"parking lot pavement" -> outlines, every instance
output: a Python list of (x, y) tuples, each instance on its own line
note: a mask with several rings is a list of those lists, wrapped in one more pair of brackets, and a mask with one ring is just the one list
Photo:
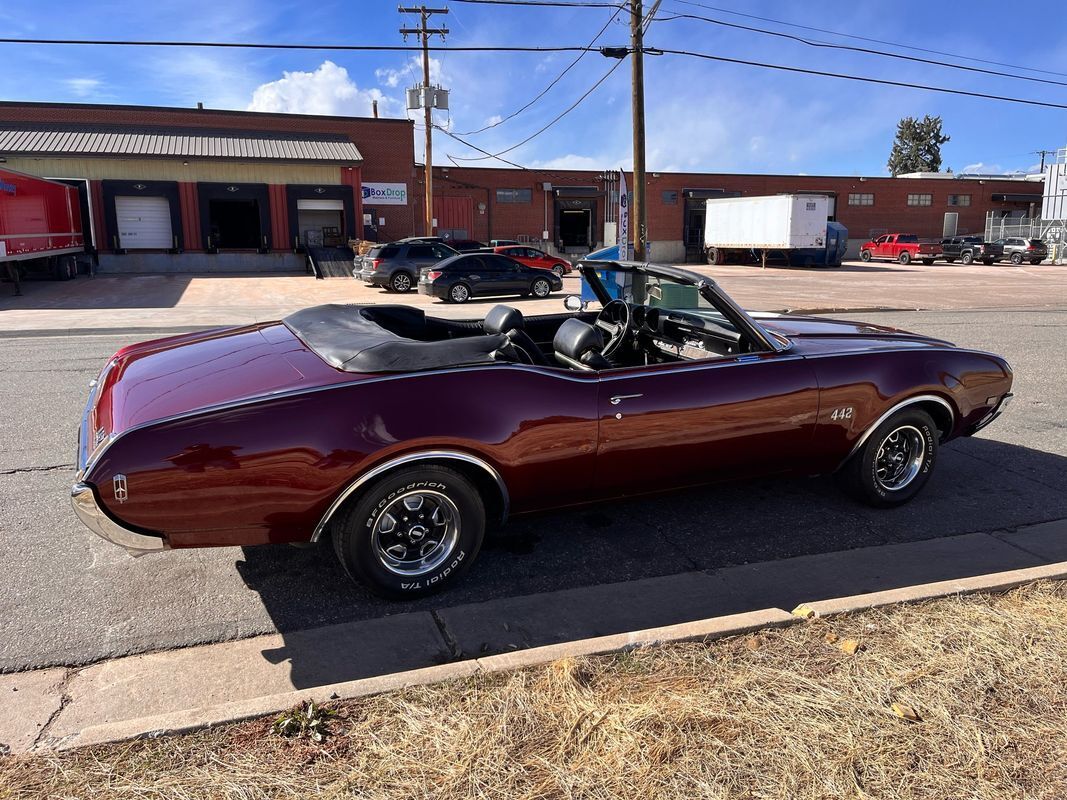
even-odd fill
[[(296, 310), (321, 303), (403, 303), (426, 309), (429, 314), (453, 318), (482, 317), (491, 306), (504, 302), (532, 315), (560, 311), (564, 295), (580, 292), (580, 278), (574, 272), (564, 278), (563, 290), (546, 299), (476, 298), (464, 305), (453, 305), (413, 292), (401, 295), (370, 287), (354, 279), (316, 280), (308, 275), (139, 275), (80, 278), (71, 282), (23, 282), (23, 297), (10, 297), (9, 286), (0, 284), (0, 337), (31, 331), (63, 332), (88, 329), (152, 331), (171, 328), (244, 324), (280, 318)], [(753, 310), (891, 308), (895, 309), (1052, 308), (1067, 298), (1067, 266), (936, 265), (851, 262), (837, 269), (790, 269), (747, 266), (686, 266), (716, 279), (741, 305)]]
[(978, 532), (996, 532), (1067, 516), (1067, 425), (1067, 362), (1062, 355), (1067, 309), (1049, 311), (881, 313), (852, 316), (906, 328), (1004, 354), (1015, 367), (1015, 403), (1009, 412), (978, 437), (947, 445), (935, 476), (917, 500), (901, 509), (879, 511), (856, 505), (842, 495), (829, 478), (753, 481), (518, 519), (490, 540), (467, 580), (453, 592), (413, 603), (385, 603), (346, 581), (329, 548), (260, 547), (173, 552), (134, 560), (81, 527), (69, 507), (75, 433), (89, 381), (111, 353), (132, 337), (97, 336), (12, 338), (0, 341), (0, 558), (7, 571), (0, 588), (0, 670), (83, 663), (118, 655), (428, 610), (444, 613), (454, 607), (548, 591), (569, 590), (799, 556), (814, 556), (861, 547), (918, 541)]

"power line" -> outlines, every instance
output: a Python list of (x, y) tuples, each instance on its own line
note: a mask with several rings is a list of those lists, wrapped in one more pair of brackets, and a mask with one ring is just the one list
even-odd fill
[(571, 105), (539, 130), (517, 143), (496, 153), (490, 153), (472, 145), (460, 138), (456, 135), (449, 133), (452, 138), (477, 150), (486, 155), (477, 157), (454, 157), (459, 161), (481, 161), (495, 158), (510, 163), (512, 163), (498, 157), (502, 155), (508, 153), (522, 146), (548, 130), (572, 111), (599, 87), (618, 67), (623, 62), (619, 59), (611, 68)]
[[(76, 45), (138, 47), (176, 47), (254, 49), (297, 50), (317, 51), (422, 52), (422, 46), (394, 45), (356, 45), (284, 43), (229, 42), (138, 40), (45, 39), (41, 38), (20, 38), (2, 37), (0, 44)], [(593, 51), (597, 48), (577, 46), (453, 46), (431, 45), (427, 48), (431, 51), (456, 52), (574, 52)]]
[[(475, 135), (498, 126), (524, 112), (540, 100), (556, 85), (588, 54), (588, 50), (581, 53), (569, 64), (537, 95), (527, 103), (517, 110), (493, 123), (476, 130), (458, 133), (457, 136), (466, 136)], [(604, 25), (589, 42), (590, 49), (618, 16), (622, 8), (617, 8)]]
[(805, 68), (746, 60), (682, 50), (660, 49), (663, 54), (678, 55), (741, 65), (758, 67), (767, 69), (849, 80), (891, 86), (1009, 102), (1018, 104), (1060, 109), (1067, 109), (1067, 105), (1036, 100), (1017, 98), (964, 90), (861, 76), (815, 70)]
[(674, 0), (676, 2), (691, 6), (728, 14), (799, 29), (812, 31), (840, 37), (864, 41), (954, 58), (960, 58), (966, 60), (1027, 71), (1067, 77), (1066, 73), (977, 58), (970, 56), (921, 47), (826, 29), (745, 13), (711, 5), (693, 0)]
[(622, 9), (622, 5), (618, 3), (604, 2), (567, 2), (563, 0), (453, 0), (453, 2), (473, 4), (513, 6), (546, 7), (601, 8), (611, 8)]
[(701, 21), (721, 26), (792, 40), (808, 46), (849, 51), (950, 68), (996, 76), (1060, 86), (1067, 86), (1067, 82), (1014, 74), (1005, 72), (900, 54), (866, 48), (807, 39), (801, 36), (734, 23), (699, 15), (675, 12), (673, 16), (666, 17), (658, 16), (656, 21), (690, 20)]

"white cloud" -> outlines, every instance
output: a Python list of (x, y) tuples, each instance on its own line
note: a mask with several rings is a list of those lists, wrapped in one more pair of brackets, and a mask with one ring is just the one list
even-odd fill
[(485, 126), (493, 126), (498, 124), (503, 120), (502, 116), (498, 114), (494, 114), (485, 120)]
[[(569, 154), (542, 161), (532, 161), (528, 166), (536, 169), (599, 170), (608, 168), (611, 163), (611, 157), (590, 156), (574, 154)], [(628, 163), (632, 160), (628, 155), (624, 160)]]
[(966, 174), (975, 173), (989, 174), (1002, 172), (999, 164), (993, 164), (982, 162), (977, 162), (966, 165), (959, 171)]
[[(390, 88), (395, 88), (402, 85), (421, 83), (423, 72), (421, 57), (413, 55), (402, 68), (394, 69), (385, 67), (376, 69), (374, 74), (378, 81), (383, 85)], [(444, 84), (448, 79), (443, 70), (441, 60), (431, 57), (429, 63), (431, 84)]]
[(102, 83), (99, 79), (93, 78), (71, 78), (63, 81), (72, 94), (80, 98), (84, 98), (96, 93)]
[(351, 115), (370, 116), (373, 100), (379, 101), (379, 113), (385, 116), (399, 112), (399, 103), (375, 88), (361, 90), (350, 77), (347, 70), (327, 59), (314, 71), (285, 71), (280, 79), (262, 84), (254, 90), (251, 101), (246, 110), (253, 111), (329, 115)]

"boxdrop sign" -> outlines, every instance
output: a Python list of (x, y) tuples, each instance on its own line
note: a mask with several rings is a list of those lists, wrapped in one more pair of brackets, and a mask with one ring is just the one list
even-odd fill
[(408, 189), (405, 183), (384, 183), (364, 182), (362, 186), (362, 195), (364, 204), (371, 205), (408, 205)]

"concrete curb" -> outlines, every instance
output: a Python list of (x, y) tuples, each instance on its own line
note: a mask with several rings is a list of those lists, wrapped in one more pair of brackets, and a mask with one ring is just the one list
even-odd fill
[(364, 679), (305, 689), (202, 708), (96, 725), (84, 729), (77, 735), (57, 743), (55, 748), (61, 750), (138, 738), (184, 733), (282, 712), (302, 703), (357, 699), (405, 688), (461, 679), (478, 673), (487, 674), (542, 665), (564, 658), (618, 652), (637, 647), (668, 643), (722, 638), (767, 628), (787, 626), (801, 621), (781, 609), (763, 609), (755, 611), (651, 629), (574, 641)]

